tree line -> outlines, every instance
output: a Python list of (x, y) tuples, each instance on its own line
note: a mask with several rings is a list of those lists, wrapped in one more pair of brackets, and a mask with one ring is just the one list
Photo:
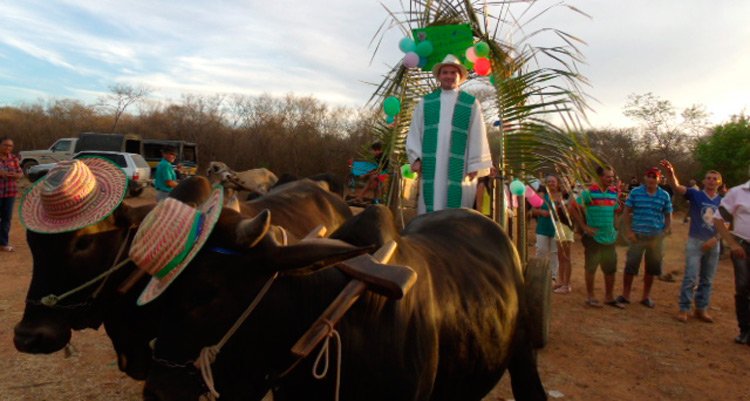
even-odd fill
[(101, 104), (87, 105), (77, 100), (51, 100), (0, 108), (0, 134), (13, 137), (17, 151), (48, 148), (57, 138), (75, 137), (82, 132), (111, 132), (115, 120), (116, 132), (136, 134), (148, 139), (178, 139), (198, 143), (201, 170), (211, 161), (222, 161), (237, 171), (264, 166), (277, 174), (286, 173), (305, 176), (327, 171), (343, 177), (348, 173), (347, 159), (364, 157), (371, 137), (369, 128), (374, 117), (371, 113), (343, 107), (331, 107), (313, 97), (298, 97), (291, 94), (283, 97), (261, 96), (204, 96), (184, 95), (179, 102), (166, 104), (149, 102), (142, 99), (137, 103), (138, 112), (126, 114), (121, 107), (101, 107)]
[[(86, 131), (131, 133), (154, 139), (179, 139), (198, 143), (201, 169), (211, 161), (222, 161), (237, 170), (264, 167), (279, 174), (286, 173), (305, 176), (327, 171), (343, 178), (349, 172), (347, 160), (367, 157), (367, 148), (376, 136), (372, 128), (382, 116), (375, 110), (330, 106), (313, 97), (301, 97), (290, 94), (282, 97), (227, 95), (202, 96), (185, 94), (178, 102), (152, 102), (145, 99), (148, 92), (140, 88), (117, 86), (111, 88), (112, 94), (91, 105), (72, 99), (39, 100), (35, 103), (0, 108), (0, 135), (13, 137), (17, 150), (45, 149), (58, 138), (75, 136)], [(581, 140), (586, 141), (599, 158), (614, 167), (625, 182), (632, 176), (641, 179), (645, 168), (657, 165), (660, 159), (667, 158), (676, 165), (681, 181), (700, 177), (708, 169), (720, 170), (730, 186), (747, 180), (747, 165), (750, 158), (750, 126), (747, 115), (739, 114), (721, 125), (710, 127), (706, 121), (707, 115), (700, 106), (693, 106), (680, 113), (681, 121), (672, 103), (649, 93), (644, 95), (631, 95), (623, 113), (639, 124), (631, 128), (594, 129), (580, 133)], [(493, 153), (500, 147), (496, 128), (488, 121)], [(128, 106), (137, 108), (134, 113), (125, 112)]]
[(729, 187), (747, 181), (750, 161), (750, 124), (747, 116), (741, 112), (720, 125), (711, 126), (708, 122), (708, 114), (702, 105), (692, 105), (678, 113), (676, 107), (669, 100), (663, 99), (651, 93), (630, 95), (622, 113), (636, 123), (635, 127), (591, 130), (586, 133), (584, 140), (588, 140), (591, 147), (601, 158), (613, 166), (625, 183), (633, 176), (641, 180), (646, 168), (657, 166), (660, 159), (668, 159), (675, 165), (681, 183), (685, 183), (694, 178), (700, 183), (707, 169), (721, 171), (725, 182)]

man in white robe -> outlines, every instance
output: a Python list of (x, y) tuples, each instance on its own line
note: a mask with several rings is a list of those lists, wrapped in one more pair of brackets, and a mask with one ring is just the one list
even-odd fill
[(412, 121), (406, 142), (407, 155), (412, 171), (420, 173), (421, 177), (418, 205), (418, 214), (450, 208), (463, 207), (471, 208), (475, 200), (477, 178), (488, 175), (492, 166), (490, 150), (480, 104), (473, 96), (459, 90), (459, 85), (467, 79), (468, 71), (454, 55), (447, 55), (443, 62), (434, 66), (433, 73), (440, 84), (440, 89), (433, 93), (422, 98), (414, 111)]

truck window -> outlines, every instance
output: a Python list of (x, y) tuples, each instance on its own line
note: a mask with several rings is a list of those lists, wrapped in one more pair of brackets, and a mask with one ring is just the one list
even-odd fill
[(191, 163), (196, 164), (196, 160), (195, 147), (193, 146), (189, 146), (185, 145), (187, 146), (183, 146), (182, 161)]
[(156, 161), (160, 160), (162, 156), (161, 151), (164, 145), (159, 143), (144, 143), (144, 157), (148, 160), (156, 160)]
[(59, 141), (53, 146), (51, 150), (54, 152), (61, 152), (70, 151), (71, 145), (71, 141), (67, 140), (63, 141)]
[(124, 156), (120, 154), (103, 153), (91, 152), (84, 152), (86, 153), (79, 154), (76, 158), (95, 156), (105, 158), (110, 160), (122, 168), (127, 168), (127, 163)]
[(125, 152), (139, 154), (141, 153), (141, 141), (139, 140), (126, 140), (125, 147)]

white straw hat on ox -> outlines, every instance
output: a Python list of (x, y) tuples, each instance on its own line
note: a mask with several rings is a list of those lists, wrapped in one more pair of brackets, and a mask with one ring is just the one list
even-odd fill
[(128, 178), (122, 169), (107, 159), (99, 157), (86, 157), (81, 159), (61, 161), (50, 170), (44, 178), (39, 180), (24, 194), (19, 206), (19, 212), (22, 223), (28, 230), (41, 233), (59, 233), (73, 231), (97, 223), (110, 215), (122, 202), (125, 196), (128, 184)]
[(160, 295), (177, 277), (186, 267), (206, 242), (221, 213), (223, 201), (223, 187), (215, 186), (211, 194), (203, 204), (196, 208), (170, 197), (163, 200), (144, 218), (133, 240), (129, 254), (130, 259), (142, 270), (146, 271), (152, 278), (137, 300), (138, 305), (147, 304)]
[(459, 83), (462, 83), (467, 80), (468, 76), (468, 71), (466, 68), (457, 57), (451, 54), (447, 54), (442, 62), (435, 64), (432, 69), (433, 74), (436, 79), (439, 79), (439, 73), (441, 68), (445, 66), (451, 66), (456, 67), (459, 71), (461, 78)]

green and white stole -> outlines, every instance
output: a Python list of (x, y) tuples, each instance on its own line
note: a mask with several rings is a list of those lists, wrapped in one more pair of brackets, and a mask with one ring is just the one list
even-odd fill
[[(468, 137), (468, 132), (471, 119), (472, 107), (476, 97), (460, 90), (453, 114), (449, 151), (448, 170), (448, 177), (447, 208), (460, 208), (462, 198), (462, 182), (465, 175), (464, 161)], [(424, 131), (422, 145), (422, 194), (426, 208), (426, 212), (432, 212), (434, 208), (435, 176), (436, 158), (441, 105), (440, 98), (441, 90), (438, 90), (424, 97)]]

